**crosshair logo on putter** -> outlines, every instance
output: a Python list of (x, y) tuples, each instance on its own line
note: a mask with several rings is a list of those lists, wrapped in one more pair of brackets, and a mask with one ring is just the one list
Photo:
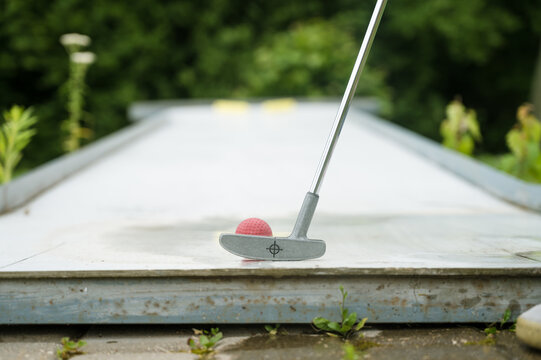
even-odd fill
[(281, 251), (285, 249), (281, 248), (280, 247), (276, 242), (276, 240), (274, 240), (274, 243), (267, 248), (266, 248), (273, 256), (273, 258)]

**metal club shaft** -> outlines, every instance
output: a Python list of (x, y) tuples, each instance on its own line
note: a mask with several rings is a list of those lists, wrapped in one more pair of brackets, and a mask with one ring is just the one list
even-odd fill
[(323, 154), (319, 163), (318, 168), (310, 189), (310, 193), (318, 194), (325, 174), (348, 112), (350, 104), (355, 92), (360, 76), (365, 64), (380, 21), (386, 4), (387, 0), (377, 0), (375, 7), (366, 32), (358, 55), (344, 94), (330, 134), (327, 140)]

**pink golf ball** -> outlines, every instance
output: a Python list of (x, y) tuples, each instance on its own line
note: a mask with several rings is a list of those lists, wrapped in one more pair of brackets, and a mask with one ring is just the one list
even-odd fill
[(272, 231), (270, 227), (264, 220), (257, 218), (249, 218), (242, 221), (238, 226), (236, 230), (236, 234), (252, 235), (261, 236), (272, 236)]

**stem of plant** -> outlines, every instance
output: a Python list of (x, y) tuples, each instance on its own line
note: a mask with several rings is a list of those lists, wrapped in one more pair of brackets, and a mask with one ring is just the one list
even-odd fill
[(79, 148), (80, 146), (81, 127), (82, 109), (84, 105), (84, 80), (88, 65), (77, 63), (72, 61), (70, 64), (70, 76), (68, 88), (68, 101), (67, 108), (69, 115), (66, 124), (67, 138), (65, 144), (65, 150), (69, 152), (73, 151)]

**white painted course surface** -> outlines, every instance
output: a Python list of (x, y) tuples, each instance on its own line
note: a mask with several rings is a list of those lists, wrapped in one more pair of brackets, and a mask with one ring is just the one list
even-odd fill
[(205, 105), (170, 108), (155, 115), (147, 121), (166, 120), (158, 128), (70, 177), (17, 211), (0, 216), (0, 276), (14, 276), (36, 272), (105, 271), (164, 270), (179, 271), (285, 269), (329, 271), (333, 269), (485, 269), (540, 268), (540, 262), (515, 254), (541, 250), (541, 217), (499, 200), (403, 147), (363, 128), (361, 120), (368, 115), (355, 110), (350, 112), (321, 191), (321, 196), (309, 236), (327, 241), (327, 254), (320, 259), (297, 262), (262, 262), (244, 261), (219, 247), (219, 232), (233, 232), (240, 221), (248, 217), (259, 217), (268, 221), (276, 235), (285, 235), (292, 229), (296, 214), (309, 187), (337, 108), (337, 103), (302, 103), (287, 111), (269, 112), (256, 103), (243, 113), (227, 113)]

